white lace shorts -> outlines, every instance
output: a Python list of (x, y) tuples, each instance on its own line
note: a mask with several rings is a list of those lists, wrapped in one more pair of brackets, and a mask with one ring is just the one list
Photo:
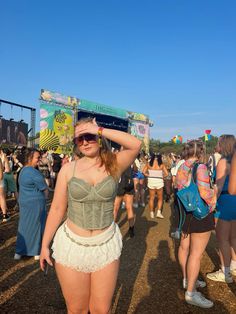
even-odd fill
[(118, 225), (113, 222), (110, 227), (103, 232), (93, 237), (81, 237), (70, 230), (65, 222), (61, 225), (57, 231), (53, 241), (52, 248), (53, 252), (52, 256), (56, 262), (81, 272), (89, 273), (97, 271), (103, 268), (115, 260), (118, 260), (121, 254), (123, 244), (122, 243), (122, 237)]
[(163, 179), (157, 178), (148, 178), (148, 183), (147, 185), (149, 189), (160, 189), (164, 187), (164, 183)]
[(4, 185), (4, 180), (2, 180), (4, 179), (0, 180), (0, 187), (2, 187), (3, 189)]

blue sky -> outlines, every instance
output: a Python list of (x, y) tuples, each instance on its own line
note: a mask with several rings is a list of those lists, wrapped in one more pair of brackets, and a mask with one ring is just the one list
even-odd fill
[[(184, 140), (201, 136), (205, 129), (212, 129), (212, 134), (217, 135), (225, 133), (236, 134), (236, 65), (235, 61), (236, 51), (236, 1), (223, 0), (139, 0), (92, 0), (75, 0), (71, 1), (51, 0), (34, 1), (30, 0), (17, 0), (5, 1), (1, 0), (0, 5), (1, 10), (0, 29), (0, 98), (35, 107), (39, 115), (38, 97), (42, 88), (116, 107), (147, 114), (154, 122), (151, 132), (151, 137), (165, 141), (177, 134), (183, 135)], [(29, 113), (15, 108), (12, 113), (10, 108), (2, 105), (1, 112), (8, 119), (11, 115), (16, 119), (23, 117), (29, 121)], [(37, 117), (37, 131), (39, 128), (39, 121)]]

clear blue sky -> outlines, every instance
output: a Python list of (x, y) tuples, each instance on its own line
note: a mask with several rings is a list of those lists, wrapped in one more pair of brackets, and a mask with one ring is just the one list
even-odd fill
[[(217, 135), (224, 133), (236, 134), (236, 1), (220, 0), (118, 0), (75, 0), (71, 1), (53, 0), (30, 1), (20, 0), (2, 1), (1, 6), (0, 33), (0, 98), (36, 107), (39, 115), (39, 104), (38, 99), (41, 88), (47, 89), (112, 106), (148, 114), (155, 124), (151, 131), (151, 137), (169, 141), (174, 134), (181, 134), (184, 140), (201, 136), (205, 129), (212, 129), (212, 134)], [(6, 118), (10, 118), (11, 110), (2, 105), (2, 113)], [(16, 120), (21, 114), (19, 109), (14, 109), (13, 116)], [(29, 114), (23, 110), (23, 117), (29, 120)], [(39, 128), (39, 121), (37, 117), (37, 131)]]

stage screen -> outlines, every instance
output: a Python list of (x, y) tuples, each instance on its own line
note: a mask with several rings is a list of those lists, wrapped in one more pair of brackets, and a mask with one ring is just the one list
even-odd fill
[(23, 145), (23, 146), (27, 145), (28, 124), (24, 122), (19, 122), (2, 119), (0, 119), (0, 143), (3, 144)]

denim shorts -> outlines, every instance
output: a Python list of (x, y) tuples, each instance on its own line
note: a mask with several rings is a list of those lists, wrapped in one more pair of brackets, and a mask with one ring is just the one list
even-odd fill
[(138, 171), (139, 172), (135, 172), (133, 175), (134, 180), (135, 179), (139, 179), (140, 180), (145, 178), (144, 174), (142, 172)]

